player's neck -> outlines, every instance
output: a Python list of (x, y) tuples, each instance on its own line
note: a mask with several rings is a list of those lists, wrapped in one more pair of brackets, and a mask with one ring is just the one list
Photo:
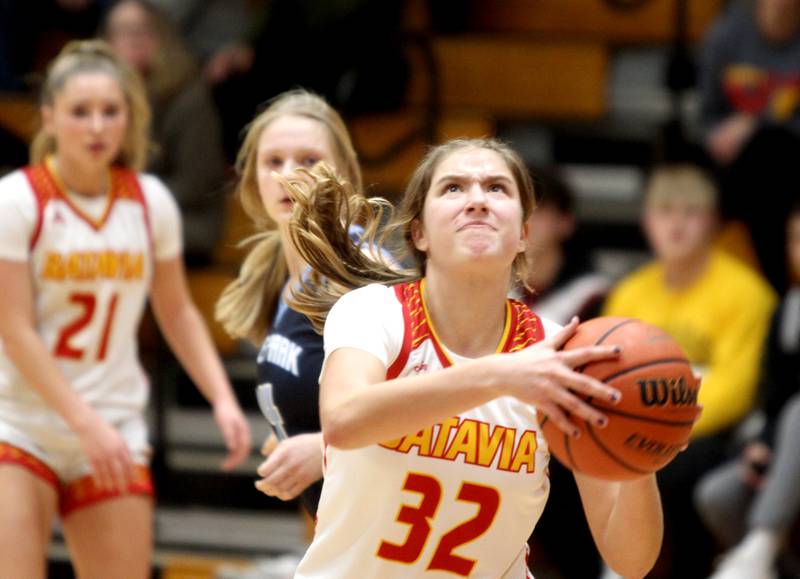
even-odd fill
[(288, 233), (288, 226), (281, 226), (281, 232), (282, 246), (289, 273), (290, 286), (293, 287), (299, 283), (305, 270), (308, 266), (302, 258)]
[(101, 196), (106, 194), (109, 189), (109, 167), (101, 165), (88, 167), (79, 165), (61, 156), (53, 155), (52, 166), (58, 177), (69, 192), (89, 197)]
[(478, 279), (474, 277), (462, 279), (454, 279), (450, 276), (439, 275), (435, 270), (429, 270), (426, 276), (424, 294), (425, 305), (438, 337), (449, 350), (464, 357), (473, 358), (494, 353), (504, 332), (506, 312), (506, 298), (508, 290), (507, 276), (489, 276)]

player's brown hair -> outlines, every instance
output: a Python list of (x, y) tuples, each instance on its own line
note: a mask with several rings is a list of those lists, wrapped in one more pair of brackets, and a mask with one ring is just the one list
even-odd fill
[[(317, 330), (321, 331), (328, 312), (337, 299), (346, 291), (372, 283), (394, 284), (417, 279), (425, 275), (427, 255), (414, 246), (412, 235), (414, 224), (422, 220), (424, 205), (436, 168), (455, 151), (472, 148), (494, 151), (505, 161), (519, 190), (523, 223), (535, 206), (534, 187), (529, 173), (519, 155), (505, 144), (493, 139), (457, 139), (432, 148), (417, 167), (407, 187), (403, 198), (388, 227), (380, 229), (386, 213), (392, 211), (389, 202), (379, 198), (366, 199), (351, 194), (348, 184), (341, 181), (322, 163), (309, 172), (313, 185), (298, 181), (286, 183), (296, 203), (290, 226), (290, 234), (303, 259), (310, 264), (314, 273), (292, 297), (292, 307), (308, 316)], [(403, 241), (403, 252), (415, 260), (415, 267), (403, 270), (393, 267), (379, 251), (396, 232)], [(527, 263), (523, 252), (515, 257), (512, 267), (514, 282), (524, 284), (527, 277)], [(353, 223), (364, 223), (365, 231), (361, 247), (355, 246), (347, 233)]]
[[(104, 41), (98, 40), (69, 41), (48, 68), (41, 92), (41, 106), (52, 106), (56, 95), (62, 90), (67, 80), (78, 74), (97, 73), (106, 74), (115, 79), (123, 92), (128, 106), (128, 122), (125, 136), (119, 152), (112, 164), (135, 170), (141, 170), (145, 163), (149, 144), (150, 110), (144, 87), (138, 74), (119, 58)], [(30, 153), (31, 164), (35, 164), (43, 161), (46, 156), (56, 151), (57, 145), (53, 136), (42, 127), (31, 142)]]
[(288, 267), (283, 251), (281, 237), (276, 224), (265, 211), (259, 192), (257, 178), (257, 156), (259, 140), (265, 128), (280, 117), (297, 116), (312, 119), (326, 128), (333, 151), (337, 178), (347, 185), (349, 194), (361, 194), (362, 180), (357, 156), (347, 129), (340, 115), (321, 97), (304, 90), (294, 90), (279, 95), (248, 125), (243, 144), (237, 156), (236, 167), (239, 176), (237, 194), (245, 211), (260, 232), (242, 242), (253, 246), (243, 263), (237, 279), (226, 287), (217, 303), (216, 318), (231, 336), (248, 339), (258, 344), (266, 335), (280, 299), (280, 294), (289, 276)]

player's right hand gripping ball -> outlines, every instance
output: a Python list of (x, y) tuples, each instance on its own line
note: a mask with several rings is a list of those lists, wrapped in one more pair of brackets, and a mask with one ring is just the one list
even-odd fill
[(688, 444), (691, 430), (702, 409), (697, 402), (700, 386), (684, 353), (674, 339), (661, 329), (635, 319), (614, 317), (600, 317), (581, 324), (564, 349), (603, 344), (622, 346), (622, 354), (615, 360), (592, 363), (578, 370), (622, 391), (622, 400), (617, 405), (598, 399), (584, 398), (593, 406), (605, 414), (609, 420), (607, 427), (601, 428), (576, 417), (571, 418), (580, 428), (581, 434), (577, 439), (566, 435), (540, 413), (540, 424), (553, 454), (567, 467), (594, 477), (615, 481), (635, 479), (663, 468)]

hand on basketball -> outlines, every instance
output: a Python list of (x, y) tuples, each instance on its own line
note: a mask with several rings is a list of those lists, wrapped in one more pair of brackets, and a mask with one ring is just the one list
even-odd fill
[(221, 433), (228, 451), (228, 455), (221, 464), (220, 468), (224, 471), (228, 471), (236, 467), (250, 454), (252, 442), (249, 425), (241, 409), (236, 401), (232, 399), (224, 398), (213, 405), (214, 418)]
[[(320, 432), (293, 436), (277, 444), (271, 451), (268, 457), (257, 469), (258, 474), (263, 478), (255, 483), (256, 488), (268, 495), (277, 497), (285, 501), (293, 499), (314, 482), (322, 478), (323, 451)], [(269, 437), (263, 446), (262, 451), (268, 447)]]
[(126, 443), (118, 431), (103, 419), (96, 415), (89, 420), (86, 426), (78, 432), (81, 447), (92, 469), (92, 477), (97, 485), (104, 490), (112, 491), (116, 489), (125, 490), (133, 477), (133, 462)]
[(548, 416), (559, 429), (570, 436), (579, 436), (580, 430), (569, 418), (571, 414), (602, 427), (607, 424), (607, 417), (582, 400), (575, 392), (617, 403), (621, 396), (620, 392), (591, 377), (574, 370), (591, 362), (616, 358), (622, 352), (614, 345), (573, 348), (567, 351), (560, 350), (575, 333), (579, 322), (574, 318), (561, 331), (531, 347), (501, 358), (507, 374), (503, 374), (511, 390), (509, 394), (533, 405)]

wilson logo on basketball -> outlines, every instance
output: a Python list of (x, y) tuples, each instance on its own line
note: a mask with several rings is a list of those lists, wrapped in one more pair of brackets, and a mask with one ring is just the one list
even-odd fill
[(666, 379), (662, 378), (637, 380), (642, 404), (646, 407), (671, 405), (676, 406), (684, 406), (697, 405), (698, 389), (687, 386), (682, 376), (678, 378)]

